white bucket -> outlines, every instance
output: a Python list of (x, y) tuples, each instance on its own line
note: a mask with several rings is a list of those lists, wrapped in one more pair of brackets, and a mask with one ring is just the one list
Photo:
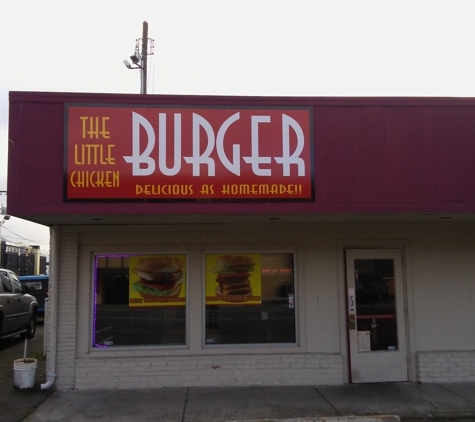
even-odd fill
[(26, 358), (24, 359), (18, 359), (14, 361), (14, 386), (20, 389), (32, 388), (34, 385), (36, 366), (37, 368), (37, 360), (30, 358)]

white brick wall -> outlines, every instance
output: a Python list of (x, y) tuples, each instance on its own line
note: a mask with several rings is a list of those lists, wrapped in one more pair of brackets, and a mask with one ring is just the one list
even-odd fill
[(75, 368), (76, 340), (77, 292), (77, 274), (78, 238), (77, 233), (61, 233), (59, 245), (58, 298), (58, 320), (56, 362), (56, 377), (55, 387), (59, 389), (71, 389), (75, 388)]
[[(78, 355), (78, 234), (66, 230), (61, 232), (59, 248), (58, 320), (55, 387), (61, 389), (181, 387), (186, 386), (281, 385), (329, 385), (342, 384), (345, 379), (343, 356), (338, 353), (278, 353), (278, 347), (273, 354), (254, 353), (244, 354), (203, 356), (190, 351), (190, 355), (177, 356), (163, 351), (157, 352), (157, 356), (137, 357), (128, 356), (120, 357), (108, 357), (108, 352)], [(416, 359), (417, 380), (421, 382), (475, 382), (475, 351), (432, 352), (418, 352)]]
[(195, 386), (235, 386), (258, 385), (334, 385), (343, 383), (343, 363), (341, 354), (295, 354), (250, 355), (196, 356), (181, 357), (171, 356), (151, 358), (123, 358), (79, 359), (75, 361), (76, 373), (75, 389), (109, 388), (117, 389), (124, 388), (149, 388)]
[(195, 386), (296, 385), (329, 385), (342, 384), (344, 380), (342, 355), (337, 353), (293, 353), (210, 355), (203, 356), (192, 354), (186, 356), (166, 355), (162, 352), (154, 357), (107, 357), (108, 352), (104, 350), (104, 358), (97, 353), (77, 358), (78, 278), (78, 234), (66, 231), (61, 233), (59, 249), (59, 285), (56, 377), (55, 388), (62, 390), (70, 389), (119, 388), (149, 388)]
[(417, 368), (418, 380), (423, 383), (429, 383), (434, 382), (439, 383), (462, 382), (475, 382), (475, 351), (437, 351), (432, 352), (417, 352)]

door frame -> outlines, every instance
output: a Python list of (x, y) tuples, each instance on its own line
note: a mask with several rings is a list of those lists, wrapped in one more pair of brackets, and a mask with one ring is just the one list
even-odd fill
[(409, 240), (405, 239), (363, 240), (342, 240), (338, 241), (338, 285), (340, 316), (340, 337), (341, 353), (343, 358), (344, 382), (351, 383), (350, 350), (350, 346), (348, 333), (347, 292), (346, 269), (346, 249), (399, 249), (401, 252), (405, 315), (407, 364), (408, 374), (408, 381), (413, 382), (417, 380), (415, 349), (414, 301), (412, 292), (413, 286), (411, 274), (412, 265), (411, 254), (411, 246)]

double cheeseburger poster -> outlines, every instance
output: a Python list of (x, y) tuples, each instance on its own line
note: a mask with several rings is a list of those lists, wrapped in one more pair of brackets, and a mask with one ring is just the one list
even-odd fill
[(262, 301), (261, 286), (261, 260), (259, 254), (222, 253), (224, 254), (209, 254), (205, 256), (205, 275), (206, 305), (260, 305)]
[(129, 307), (181, 306), (185, 306), (186, 294), (186, 255), (147, 255), (145, 256), (131, 256), (129, 260)]

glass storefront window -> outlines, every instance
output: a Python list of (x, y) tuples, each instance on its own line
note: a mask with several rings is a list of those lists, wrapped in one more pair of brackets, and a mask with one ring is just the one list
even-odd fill
[(187, 280), (186, 267), (187, 258), (185, 254), (136, 255), (126, 254), (117, 255), (96, 255), (94, 265), (94, 307), (93, 330), (93, 347), (105, 348), (110, 347), (156, 345), (184, 345), (186, 341), (186, 284)]
[(205, 268), (206, 314), (205, 341), (207, 345), (218, 344), (243, 344), (296, 343), (294, 253), (252, 253), (218, 254), (205, 254)]

